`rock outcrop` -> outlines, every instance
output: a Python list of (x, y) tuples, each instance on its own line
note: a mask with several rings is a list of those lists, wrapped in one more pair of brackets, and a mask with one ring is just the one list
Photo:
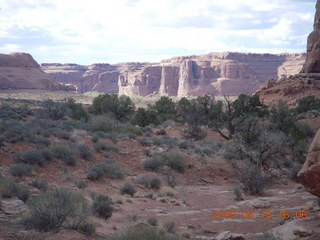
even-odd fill
[[(237, 95), (241, 93), (249, 94), (256, 90), (266, 79), (275, 78), (273, 79), (283, 78), (297, 73), (300, 71), (305, 60), (305, 54), (252, 54), (226, 52), (222, 53), (213, 53), (197, 56), (176, 57), (162, 61), (158, 63), (136, 63), (134, 62), (111, 65), (107, 64), (97, 64), (89, 66), (84, 66), (73, 64), (42, 64), (42, 69), (54, 77), (55, 81), (63, 83), (69, 83), (77, 85), (80, 92), (84, 92), (92, 90), (102, 92), (118, 92), (119, 94), (148, 96), (158, 94), (172, 96), (188, 96), (192, 95), (196, 96), (205, 94), (218, 95)], [(93, 69), (92, 70), (92, 66), (97, 66)]]
[(301, 72), (302, 73), (320, 73), (320, 0), (318, 0), (316, 4), (316, 12), (314, 22), (314, 26), (313, 31), (309, 34), (307, 42), (307, 54), (306, 61)]
[(58, 90), (76, 90), (70, 86), (66, 86), (61, 84), (56, 83), (51, 76), (41, 70), (40, 66), (33, 58), (30, 54), (24, 53), (14, 53), (10, 54), (0, 54), (0, 90), (15, 89), (28, 89), (51, 90), (49, 91)]
[(308, 152), (307, 159), (304, 164), (303, 167), (298, 174), (298, 178), (301, 183), (307, 188), (309, 192), (319, 197), (320, 197), (320, 131), (319, 129), (310, 147)]
[[(281, 99), (287, 101), (291, 105), (295, 105), (298, 100), (304, 96), (313, 95), (320, 98), (320, 0), (318, 0), (316, 6), (316, 11), (314, 24), (314, 28), (313, 32), (309, 35), (308, 39), (307, 50), (306, 58), (302, 69), (299, 74), (297, 74), (288, 77), (287, 71), (283, 69), (279, 72), (281, 75), (278, 81), (270, 80), (264, 84), (255, 92), (265, 104), (272, 104), (277, 102)], [(291, 65), (287, 62), (282, 65), (287, 69), (291, 69)]]

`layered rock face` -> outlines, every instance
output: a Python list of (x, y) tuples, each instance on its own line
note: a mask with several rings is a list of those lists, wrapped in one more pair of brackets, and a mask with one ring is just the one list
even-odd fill
[(158, 94), (172, 96), (197, 96), (205, 94), (216, 95), (237, 95), (243, 93), (249, 94), (256, 90), (265, 80), (272, 78), (276, 79), (286, 77), (297, 73), (300, 71), (305, 60), (305, 54), (250, 54), (225, 52), (223, 53), (212, 53), (198, 56), (176, 57), (162, 61), (158, 63), (136, 63), (134, 62), (111, 65), (107, 64), (97, 64), (88, 66), (84, 66), (73, 64), (42, 64), (42, 69), (54, 77), (55, 81), (63, 83), (71, 83), (77, 85), (80, 92), (95, 90), (95, 91), (112, 93), (116, 92), (130, 96), (135, 95), (145, 96)]
[(320, 197), (320, 131), (319, 129), (309, 149), (306, 162), (304, 163), (303, 167), (298, 174), (298, 177), (301, 183), (307, 188), (309, 192), (319, 197)]
[(320, 0), (318, 0), (316, 6), (316, 12), (314, 22), (314, 30), (310, 34), (308, 37), (307, 44), (307, 56), (306, 61), (301, 72), (302, 73), (320, 73)]
[(33, 58), (30, 54), (24, 53), (13, 53), (11, 54), (0, 54), (0, 90), (9, 89), (30, 89), (51, 90), (72, 90), (72, 87), (67, 86), (59, 84), (54, 81), (51, 76), (41, 70), (39, 65)]

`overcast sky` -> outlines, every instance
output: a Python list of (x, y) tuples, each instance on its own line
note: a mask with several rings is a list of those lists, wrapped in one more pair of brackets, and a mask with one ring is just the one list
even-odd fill
[(0, 0), (0, 53), (21, 52), (29, 52), (39, 63), (50, 62), (87, 64), (96, 63), (113, 63), (133, 61), (143, 61), (156, 62), (173, 56), (192, 55), (226, 51), (270, 53), (280, 53), (284, 52), (297, 53), (305, 52), (307, 37), (312, 30), (316, 0)]

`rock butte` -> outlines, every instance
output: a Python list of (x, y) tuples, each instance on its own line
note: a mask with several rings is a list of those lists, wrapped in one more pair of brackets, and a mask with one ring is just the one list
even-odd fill
[(49, 91), (58, 90), (75, 90), (74, 87), (62, 85), (54, 82), (52, 77), (41, 70), (39, 65), (33, 58), (30, 54), (24, 53), (14, 53), (10, 54), (0, 54), (0, 90), (11, 89), (28, 89), (51, 90)]
[(308, 37), (306, 59), (302, 69), (299, 74), (287, 78), (283, 78), (277, 81), (269, 81), (260, 87), (261, 88), (254, 93), (259, 95), (261, 100), (265, 103), (269, 104), (278, 102), (281, 99), (285, 100), (291, 105), (296, 105), (297, 100), (305, 96), (311, 95), (315, 95), (316, 97), (320, 97), (320, 1), (318, 0), (316, 4), (316, 12), (314, 22), (314, 29)]
[(268, 79), (272, 79), (284, 78), (298, 73), (301, 69), (305, 60), (305, 54), (264, 54), (242, 53), (225, 52), (221, 53), (213, 53), (197, 56), (176, 57), (162, 61), (158, 63), (137, 63), (133, 62), (114, 64), (95, 64), (88, 66), (73, 64), (45, 63), (41, 65), (42, 70), (52, 76), (56, 82), (75, 84), (78, 88), (79, 92), (96, 91), (110, 93), (116, 93), (130, 95), (150, 96), (156, 94), (172, 96), (196, 96), (205, 94), (218, 95), (237, 95), (243, 93), (249, 94), (253, 92), (258, 88)]

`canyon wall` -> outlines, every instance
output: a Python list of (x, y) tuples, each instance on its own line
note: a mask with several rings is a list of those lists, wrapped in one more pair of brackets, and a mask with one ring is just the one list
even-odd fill
[(133, 62), (116, 64), (112, 65), (108, 64), (96, 64), (88, 66), (73, 64), (41, 64), (43, 71), (51, 75), (56, 82), (63, 83), (70, 83), (77, 86), (79, 92), (94, 91), (131, 95), (149, 96), (157, 94), (172, 96), (196, 96), (205, 94), (216, 95), (238, 95), (242, 93), (248, 94), (254, 92), (268, 79), (281, 79), (299, 73), (305, 60), (305, 54), (261, 54), (241, 53), (223, 52), (221, 53), (213, 53), (197, 56), (176, 57), (162, 61), (158, 63), (137, 63)]

